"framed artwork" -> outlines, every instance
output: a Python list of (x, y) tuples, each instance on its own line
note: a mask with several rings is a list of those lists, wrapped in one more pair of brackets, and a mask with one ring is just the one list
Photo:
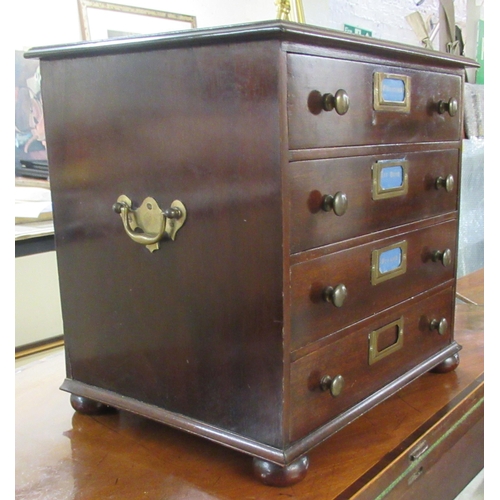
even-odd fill
[(302, 0), (277, 0), (275, 3), (277, 7), (277, 19), (301, 23), (305, 23), (305, 18), (303, 4)]
[(158, 33), (196, 28), (196, 16), (181, 14), (107, 2), (90, 0), (78, 0), (83, 40), (100, 40), (124, 36)]
[(40, 164), (45, 166), (47, 159), (47, 154), (41, 92), (41, 80), (38, 60), (25, 60), (23, 51), (15, 51), (15, 158), (16, 176), (25, 165)]

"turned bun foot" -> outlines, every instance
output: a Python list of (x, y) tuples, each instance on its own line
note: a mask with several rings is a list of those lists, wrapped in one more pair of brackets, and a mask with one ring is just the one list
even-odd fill
[(447, 373), (452, 371), (456, 369), (460, 363), (460, 359), (458, 353), (457, 353), (452, 356), (446, 359), (434, 368), (431, 371), (435, 373)]
[(88, 398), (71, 394), (70, 399), (70, 403), (74, 410), (81, 414), (88, 415), (97, 415), (111, 412), (115, 411), (115, 409), (103, 403), (98, 402)]
[(257, 458), (253, 458), (253, 468), (255, 476), (263, 483), (270, 486), (283, 487), (290, 486), (299, 482), (305, 478), (309, 464), (309, 460), (307, 456), (303, 456), (287, 466), (280, 466), (270, 462)]

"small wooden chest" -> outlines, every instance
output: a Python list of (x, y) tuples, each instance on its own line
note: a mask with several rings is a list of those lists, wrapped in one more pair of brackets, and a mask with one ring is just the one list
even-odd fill
[(456, 56), (291, 23), (269, 22), (32, 49), (27, 56), (41, 58), (42, 84), (67, 361), (67, 377), (61, 388), (71, 393), (74, 409), (85, 413), (113, 408), (129, 410), (253, 455), (255, 472), (266, 483), (280, 485), (300, 480), (307, 473), (307, 451), (426, 371), (447, 371), (457, 368), (459, 347), (453, 336), (464, 68), (475, 63)]

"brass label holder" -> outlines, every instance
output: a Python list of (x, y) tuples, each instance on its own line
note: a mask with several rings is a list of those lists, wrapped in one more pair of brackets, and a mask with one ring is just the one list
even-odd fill
[[(381, 328), (373, 331), (369, 335), (369, 365), (373, 364), (401, 349), (403, 347), (404, 329), (404, 318), (400, 316), (400, 318)], [(396, 341), (392, 344), (380, 350), (378, 345), (381, 334), (392, 329), (396, 329)]]
[(408, 192), (408, 160), (383, 160), (375, 162), (372, 166), (372, 200), (379, 200), (406, 195)]
[(405, 113), (409, 113), (411, 108), (411, 77), (404, 75), (392, 74), (381, 72), (375, 72), (373, 84), (373, 106), (376, 111), (389, 111)]
[(406, 240), (404, 240), (380, 249), (376, 249), (372, 251), (371, 281), (372, 285), (376, 285), (387, 280), (391, 279), (406, 273), (407, 265), (407, 250), (408, 244)]
[(150, 197), (145, 198), (141, 205), (136, 209), (132, 209), (132, 201), (125, 195), (120, 195), (113, 206), (113, 210), (121, 216), (124, 228), (127, 235), (135, 242), (146, 246), (150, 252), (158, 250), (160, 241), (167, 237), (171, 240), (175, 240), (176, 234), (183, 225), (187, 216), (187, 212), (185, 207), (181, 201), (175, 200), (167, 210), (163, 211), (154, 198)]

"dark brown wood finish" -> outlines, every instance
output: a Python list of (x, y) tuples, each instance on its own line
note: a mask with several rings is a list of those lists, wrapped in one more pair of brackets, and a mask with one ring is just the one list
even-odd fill
[[(290, 186), (291, 252), (295, 253), (320, 246), (333, 243), (364, 234), (428, 217), (457, 210), (458, 150), (428, 150), (424, 152), (414, 153), (399, 152), (388, 155), (365, 156), (302, 162), (292, 162), (285, 172)], [(373, 170), (375, 165), (399, 160), (408, 171), (407, 192), (390, 198), (374, 199)], [(344, 193), (347, 198), (347, 211), (342, 215), (337, 215), (334, 210), (326, 211), (322, 208), (323, 198), (326, 194), (333, 196), (337, 193)], [(451, 175), (456, 183), (449, 193), (443, 188), (436, 188), (436, 182), (439, 177), (445, 178)]]
[[(145, 52), (130, 58), (116, 55), (82, 59), (44, 62), (44, 103), (46, 107), (58, 259), (68, 361), (68, 377), (188, 416), (272, 445), (281, 445), (282, 315), (281, 179), (278, 148), (280, 133), (277, 107), (278, 71), (274, 64), (280, 47), (273, 42), (234, 46)], [(187, 221), (174, 242), (165, 241), (154, 254), (126, 236), (120, 217), (111, 209), (120, 194), (127, 194), (137, 206), (149, 195), (165, 209), (177, 198), (187, 206)]]
[[(440, 284), (453, 279), (456, 258), (447, 266), (432, 260), (432, 254), (435, 250), (454, 249), (456, 242), (456, 221), (451, 221), (406, 233), (402, 231), (397, 236), (360, 245), (353, 244), (352, 248), (323, 257), (292, 266), (291, 270), (292, 282), (291, 308), (292, 312), (292, 350), (319, 339), (379, 311)], [(407, 265), (405, 274), (398, 275), (377, 284), (372, 284), (371, 269), (373, 252), (403, 242), (407, 242)], [(341, 284), (345, 285), (348, 294), (341, 307), (337, 307), (324, 299), (324, 291), (328, 286), (335, 287)]]
[(476, 61), (438, 51), (430, 51), (414, 46), (381, 40), (375, 40), (334, 30), (294, 23), (274, 20), (237, 25), (216, 27), (140, 36), (126, 37), (116, 40), (89, 41), (33, 48), (27, 53), (26, 58), (57, 59), (119, 53), (127, 53), (164, 48), (189, 47), (207, 45), (223, 44), (236, 41), (242, 43), (257, 40), (280, 40), (287, 51), (292, 52), (301, 51), (307, 53), (324, 52), (325, 47), (333, 48), (341, 54), (348, 54), (352, 58), (361, 57), (376, 60), (381, 57), (394, 63), (403, 62), (409, 65), (416, 64), (446, 68), (480, 67)]
[[(481, 419), (473, 423), (483, 410), (479, 396), (482, 383), (484, 350), (483, 337), (483, 307), (458, 300), (454, 325), (456, 338), (462, 346), (460, 365), (456, 371), (445, 374), (427, 373), (360, 417), (311, 451), (309, 470), (305, 479), (292, 487), (274, 489), (259, 483), (253, 477), (250, 457), (127, 411), (116, 412), (90, 418), (72, 411), (68, 394), (57, 389), (65, 370), (63, 347), (16, 363), (15, 489), (17, 500), (31, 500), (37, 497), (64, 498), (68, 497), (135, 500), (146, 493), (152, 498), (184, 499), (204, 497), (218, 499), (258, 498), (263, 500), (288, 498), (313, 500), (357, 498), (375, 498), (404, 473), (410, 465), (409, 454), (424, 440), (438, 456), (427, 455), (414, 471), (424, 465), (424, 471), (408, 490), (418, 492), (417, 500), (437, 497), (441, 500), (452, 500), (483, 467), (484, 434)], [(482, 270), (458, 280), (458, 288), (464, 297), (475, 299), (483, 296)], [(389, 497), (394, 499), (410, 475), (405, 475)], [(456, 423), (468, 412), (463, 405), (471, 408), (477, 404), (476, 409), (456, 428)], [(437, 441), (427, 439), (429, 430)], [(443, 430), (443, 434), (431, 432), (434, 428)], [(454, 426), (456, 431), (444, 437)]]
[[(450, 75), (354, 62), (338, 60), (331, 58), (291, 54), (288, 58), (289, 85), (288, 96), (288, 112), (291, 149), (371, 144), (380, 144), (429, 141), (458, 141), (461, 133), (461, 115), (452, 116), (438, 113), (438, 101), (456, 98), (461, 109), (462, 104), (461, 78), (458, 74)], [(403, 75), (411, 78), (411, 112), (377, 111), (373, 109), (374, 72)], [(328, 92), (334, 94), (340, 89), (345, 90), (349, 96), (350, 106), (346, 114), (340, 115), (335, 111), (325, 112), (321, 106), (321, 97)]]
[[(61, 388), (79, 397), (137, 413), (258, 457), (260, 474), (269, 471), (273, 483), (289, 484), (304, 477), (309, 450), (413, 380), (458, 353), (452, 327), (443, 335), (419, 331), (414, 322), (431, 314), (453, 317), (458, 189), (446, 194), (432, 187), (435, 175), (459, 175), (462, 84), (466, 59), (289, 23), (272, 22), (35, 49), (27, 57), (41, 57), (43, 90), (66, 345), (67, 378)], [(364, 373), (365, 364), (353, 356), (347, 372), (370, 381), (367, 391), (306, 429), (303, 401), (293, 393), (304, 388), (312, 366), (305, 367), (308, 359), (330, 370), (331, 364), (322, 353), (335, 351), (336, 367), (349, 363), (350, 351), (366, 353), (366, 328), (379, 328), (393, 313), (402, 314), (410, 324), (407, 344), (413, 348), (378, 362), (376, 381)], [(113, 207), (121, 194), (131, 198), (134, 210), (151, 196), (165, 212), (176, 199), (185, 205), (188, 217), (173, 242), (164, 239), (154, 253), (130, 239)], [(349, 208), (340, 231), (332, 238), (328, 226), (318, 228), (301, 206), (311, 208), (309, 183), (315, 175), (326, 185), (344, 178), (349, 186)], [(374, 209), (366, 199), (371, 178), (370, 162), (382, 158), (408, 158), (411, 164), (409, 195)], [(408, 114), (373, 110), (373, 74), (376, 70), (411, 76), (412, 104)], [(370, 282), (372, 252), (403, 240), (408, 243), (407, 270), (403, 275), (375, 285)], [(351, 102), (347, 114), (317, 112), (317, 92), (335, 92), (337, 84), (348, 92)], [(335, 285), (338, 278), (346, 282), (348, 297), (339, 319), (332, 316), (332, 305), (317, 300), (319, 285)], [(437, 112), (437, 102), (456, 97), (459, 110), (454, 116)], [(451, 249), (451, 262), (445, 267), (431, 259), (432, 251)], [(378, 340), (381, 352), (395, 342), (388, 333)], [(341, 343), (347, 349), (343, 356), (336, 353)]]
[(417, 499), (427, 498), (431, 491), (434, 498), (450, 499), (455, 498), (475, 475), (480, 472), (484, 464), (484, 382), (479, 381), (478, 385), (454, 407), (439, 419), (406, 448), (402, 447), (400, 453), (388, 467), (370, 481), (359, 491), (354, 488), (346, 492), (338, 498), (350, 498), (358, 500), (370, 500), (374, 498), (401, 499)]
[[(291, 417), (292, 425), (290, 439), (295, 441), (358, 403), (434, 353), (450, 345), (453, 328), (453, 289), (448, 289), (424, 299), (417, 298), (405, 303), (404, 307), (395, 307), (350, 329), (340, 339), (301, 358), (293, 363), (291, 380), (292, 410)], [(370, 364), (370, 335), (398, 320), (403, 328), (399, 333), (400, 348)], [(324, 376), (334, 377), (340, 375), (344, 378), (344, 386), (340, 394), (334, 397), (326, 390), (322, 390), (321, 382)], [(385, 339), (382, 335), (378, 342), (378, 350), (390, 352), (390, 348), (396, 345), (398, 340), (395, 329), (390, 328)], [(430, 327), (432, 320), (447, 319), (449, 326), (442, 335)]]

